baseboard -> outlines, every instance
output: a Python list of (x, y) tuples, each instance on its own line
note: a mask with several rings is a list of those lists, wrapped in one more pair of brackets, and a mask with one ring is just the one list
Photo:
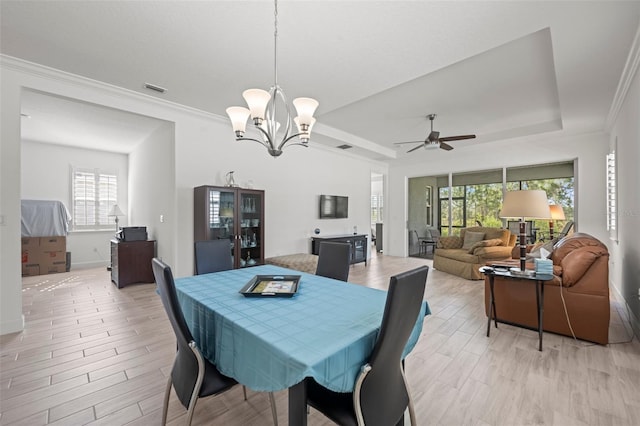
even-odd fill
[(71, 263), (70, 271), (68, 272), (73, 272), (74, 269), (86, 269), (101, 268), (105, 268), (108, 266), (110, 266), (110, 262), (106, 261), (91, 261), (93, 262)]
[(623, 306), (626, 311), (628, 321), (633, 333), (638, 340), (640, 340), (640, 318), (636, 317), (634, 313), (630, 308), (626, 300), (622, 295), (617, 287), (614, 282), (610, 282), (610, 289), (613, 289), (616, 295), (616, 300), (621, 301), (620, 305)]

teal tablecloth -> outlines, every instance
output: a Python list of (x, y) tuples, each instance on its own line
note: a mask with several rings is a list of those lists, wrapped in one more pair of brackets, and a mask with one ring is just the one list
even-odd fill
[[(311, 377), (327, 388), (341, 392), (351, 391), (361, 366), (365, 364), (376, 340), (382, 318), (387, 292), (270, 265), (253, 267), (177, 279), (176, 284), (178, 296), (187, 324), (204, 356), (216, 365), (222, 373), (257, 391), (276, 391), (286, 389), (300, 382), (306, 377)], [(248, 298), (239, 293), (240, 289), (256, 275), (269, 275), (273, 274), (292, 274), (301, 276), (299, 291), (293, 298)], [(430, 313), (428, 304), (424, 302), (413, 332), (405, 349), (405, 356), (413, 349), (421, 333), (424, 317)]]

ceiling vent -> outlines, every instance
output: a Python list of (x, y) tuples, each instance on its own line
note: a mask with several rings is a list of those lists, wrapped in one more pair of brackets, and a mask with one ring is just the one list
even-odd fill
[(337, 146), (338, 149), (345, 150), (352, 148), (352, 146), (347, 144), (342, 144), (344, 145)]
[(147, 83), (145, 83), (144, 86), (147, 90), (148, 89), (161, 93), (165, 93), (166, 91), (166, 89), (162, 87), (153, 84)]

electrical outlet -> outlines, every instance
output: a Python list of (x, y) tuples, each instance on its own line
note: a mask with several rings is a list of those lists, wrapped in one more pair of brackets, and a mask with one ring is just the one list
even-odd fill
[(163, 223), (164, 223), (164, 215), (160, 215), (160, 222)]

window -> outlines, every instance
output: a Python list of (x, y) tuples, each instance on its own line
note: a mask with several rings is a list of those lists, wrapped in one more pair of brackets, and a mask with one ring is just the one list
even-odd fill
[(611, 239), (617, 242), (617, 203), (616, 196), (617, 192), (616, 177), (616, 152), (614, 147), (606, 157), (606, 178), (607, 200), (607, 206), (606, 210), (607, 216), (607, 228), (610, 234)]
[(209, 196), (209, 227), (215, 227), (219, 226), (220, 222), (220, 192), (216, 191), (210, 191)]
[[(449, 175), (436, 176), (438, 184), (439, 211), (437, 215), (441, 229), (442, 235), (447, 235), (449, 226), (453, 234), (457, 234), (459, 229), (480, 224), (491, 227), (501, 227), (505, 225), (499, 215), (502, 202), (503, 179), (506, 190), (543, 189), (546, 193), (549, 201), (562, 206), (566, 220), (554, 222), (554, 226), (561, 229), (567, 221), (574, 221), (574, 191), (573, 162), (546, 164), (462, 173), (451, 175), (452, 187), (449, 191)], [(538, 220), (533, 223), (532, 236), (536, 239), (545, 239), (549, 234), (549, 220)]]
[(117, 193), (118, 187), (117, 176), (113, 173), (109, 173), (96, 169), (92, 170), (88, 169), (74, 168), (72, 172), (72, 212), (73, 218), (72, 225), (74, 230), (91, 229), (112, 229), (114, 218), (107, 216), (112, 206), (117, 203)]
[[(550, 203), (560, 205), (565, 215), (565, 221), (554, 221), (554, 229), (556, 229), (555, 237), (568, 221), (574, 221), (574, 177), (568, 177), (566, 178), (536, 179), (530, 180), (525, 180), (507, 183), (507, 190), (532, 190), (539, 189), (544, 190)], [(534, 220), (532, 234), (534, 240), (544, 240), (549, 238), (550, 232), (549, 220)]]
[(382, 222), (383, 214), (383, 196), (380, 194), (376, 195), (371, 195), (371, 224)]
[(425, 194), (426, 220), (426, 224), (427, 226), (431, 226), (433, 221), (432, 204), (432, 187), (430, 186), (426, 186), (425, 189)]

